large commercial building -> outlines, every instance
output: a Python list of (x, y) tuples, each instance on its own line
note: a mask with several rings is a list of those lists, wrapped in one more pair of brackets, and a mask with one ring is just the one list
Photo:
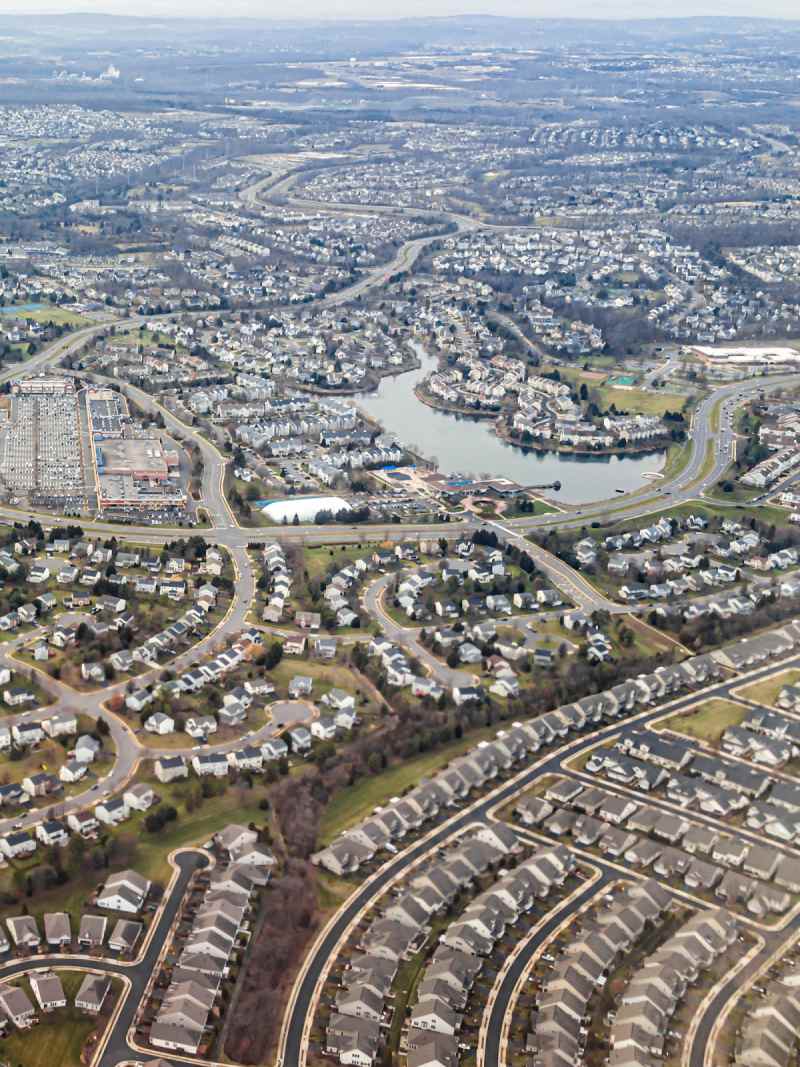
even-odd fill
[(54, 396), (64, 396), (75, 395), (75, 385), (74, 380), (66, 376), (40, 375), (15, 381), (11, 385), (11, 392), (16, 395), (35, 396), (47, 395)]
[(161, 511), (186, 507), (186, 495), (180, 484), (180, 468), (178, 455), (166, 451), (159, 437), (140, 433), (134, 429), (124, 396), (112, 390), (91, 388), (86, 391), (86, 407), (94, 466), (98, 506), (101, 513), (110, 510), (125, 512)]

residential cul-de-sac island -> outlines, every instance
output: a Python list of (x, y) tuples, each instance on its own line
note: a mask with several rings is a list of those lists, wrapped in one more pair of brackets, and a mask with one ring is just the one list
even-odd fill
[(613, 47), (589, 24), (478, 23), (465, 19), (348, 26), (346, 40), (310, 25), (163, 20), (155, 34), (63, 20), (57, 42), (8, 23), (0, 252), (0, 1059), (11, 1067), (218, 1064), (384, 1067), (792, 1067), (800, 1018), (800, 474), (800, 304), (795, 287), (797, 125), (790, 108), (796, 25), (704, 24), (623, 25)]

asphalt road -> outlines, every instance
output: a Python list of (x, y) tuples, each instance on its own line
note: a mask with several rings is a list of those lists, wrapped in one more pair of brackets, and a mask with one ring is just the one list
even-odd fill
[[(627, 497), (619, 497), (555, 514), (512, 520), (497, 525), (502, 535), (527, 550), (557, 587), (582, 607), (620, 611), (619, 607), (593, 589), (580, 574), (523, 539), (525, 531), (550, 528), (574, 528), (620, 516), (630, 520), (695, 499), (718, 480), (732, 458), (734, 438), (729, 415), (745, 396), (798, 382), (799, 374), (730, 383), (702, 400), (696, 409), (690, 434), (691, 448), (688, 463), (678, 475)], [(234, 606), (221, 631), (201, 642), (178, 660), (182, 669), (206, 652), (208, 643), (241, 629), (252, 597), (254, 581), (245, 550), (246, 544), (277, 540), (310, 543), (359, 541), (366, 537), (399, 537), (413, 535), (456, 535), (473, 529), (476, 520), (433, 525), (407, 524), (351, 528), (317, 527), (250, 529), (238, 527), (221, 490), (226, 458), (216, 448), (144, 393), (126, 385), (136, 403), (150, 411), (160, 411), (171, 430), (197, 441), (204, 458), (203, 494), (211, 517), (211, 527), (200, 532), (209, 540), (229, 548), (240, 571), (237, 581)], [(310, 961), (289, 1019), (283, 1063), (294, 1066), (302, 1063), (301, 1048), (304, 1018), (313, 999), (316, 984), (353, 918), (364, 904), (375, 899), (392, 878), (408, 869), (409, 865), (476, 820), (485, 819), (492, 805), (517, 793), (543, 774), (556, 772), (564, 755), (573, 755), (588, 743), (586, 738), (575, 738), (562, 753), (546, 757), (516, 781), (505, 784), (436, 830), (429, 841), (413, 846), (395, 858), (338, 913), (321, 946)], [(107, 328), (108, 322), (76, 331), (0, 375), (0, 382), (49, 367)], [(129, 728), (113, 716), (107, 716), (118, 751), (117, 762), (102, 788), (117, 791), (132, 772), (142, 750)], [(406, 243), (395, 259), (326, 301), (347, 302), (412, 262), (431, 239), (422, 238)], [(84, 522), (87, 532), (110, 533), (159, 545), (187, 534), (184, 528), (170, 529)], [(114, 693), (114, 687), (99, 694), (78, 694), (65, 688), (58, 699), (95, 717), (103, 713), (98, 702)], [(130, 1058), (117, 1029), (100, 1067)], [(99, 795), (87, 792), (67, 802), (66, 810), (80, 809)], [(0, 515), (12, 521), (23, 519), (30, 513), (0, 506)], [(620, 731), (620, 724), (613, 724), (591, 735), (591, 742)], [(719, 432), (712, 429), (712, 408), (722, 400)], [(118, 330), (138, 329), (141, 320), (125, 320), (116, 324)], [(708, 446), (713, 440), (713, 461), (703, 474)], [(52, 515), (38, 514), (44, 526), (59, 524)], [(476, 229), (478, 223), (458, 217), (457, 226)], [(675, 710), (692, 705), (694, 695), (675, 705)], [(706, 1018), (699, 1027), (697, 1042), (702, 1043)], [(136, 998), (131, 997), (125, 1011), (135, 1011)], [(27, 823), (39, 821), (32, 813), (21, 820)], [(724, 684), (713, 688), (713, 694), (725, 692)], [(12, 820), (0, 822), (2, 832)]]
[[(540, 778), (559, 773), (562, 763), (572, 760), (583, 750), (611, 737), (642, 729), (649, 723), (665, 714), (664, 705), (658, 705), (645, 713), (610, 723), (590, 732), (574, 736), (557, 749), (536, 758), (534, 764), (432, 830), (428, 836), (389, 860), (347, 900), (337, 913), (306, 963), (306, 970), (297, 986), (287, 1016), (282, 1063), (294, 1067), (301, 1067), (305, 1061), (303, 1034), (308, 1012), (314, 1009), (316, 988), (321, 978), (335, 958), (352, 924), (365, 906), (374, 906), (388, 886), (426, 856), (433, 859), (437, 849), (449, 843), (471, 824), (486, 821), (494, 807), (517, 796)], [(726, 695), (732, 687), (758, 681), (775, 671), (775, 664), (770, 664), (734, 679), (725, 679), (697, 693), (690, 693), (671, 702), (668, 710), (671, 715), (687, 710), (699, 701)], [(487, 1035), (487, 1048), (495, 1051), (494, 1059), (486, 1055), (485, 1067), (499, 1067), (497, 1056), (504, 1010), (502, 997), (498, 997), (494, 1011), (494, 1023)], [(800, 655), (780, 663), (781, 668), (800, 665)], [(800, 929), (799, 917), (791, 922), (790, 929)], [(787, 930), (775, 933), (775, 938), (787, 938)], [(503, 988), (509, 996), (513, 986), (503, 983)], [(704, 1031), (701, 1027), (696, 1040), (701, 1043)], [(702, 1067), (702, 1062), (693, 1060), (691, 1067)], [(713, 1024), (713, 1018), (709, 1023), (708, 1032)]]
[[(489, 1012), (483, 1056), (483, 1065), (499, 1065), (501, 1061), (501, 1045), (504, 1022), (509, 1011), (513, 1009), (513, 996), (517, 983), (530, 967), (531, 962), (565, 919), (564, 910), (555, 906), (535, 934), (519, 953), (503, 977)], [(618, 879), (619, 875), (605, 870), (600, 877), (570, 901), (570, 910), (574, 915), (586, 904), (603, 893), (610, 883)]]
[[(0, 980), (6, 980), (33, 970), (49, 971), (54, 968), (68, 968), (125, 977), (131, 982), (131, 989), (115, 1022), (102, 1056), (97, 1067), (111, 1067), (122, 1062), (143, 1058), (128, 1043), (128, 1032), (133, 1023), (134, 1017), (180, 906), (187, 885), (193, 873), (208, 864), (208, 858), (198, 851), (187, 851), (178, 854), (175, 859), (179, 873), (156, 920), (156, 926), (142, 957), (132, 965), (124, 965), (111, 959), (107, 960), (81, 954), (71, 955), (35, 955), (22, 958), (10, 958), (0, 963)], [(169, 1063), (180, 1063), (163, 1054), (162, 1059)], [(112, 924), (118, 916), (108, 913)]]

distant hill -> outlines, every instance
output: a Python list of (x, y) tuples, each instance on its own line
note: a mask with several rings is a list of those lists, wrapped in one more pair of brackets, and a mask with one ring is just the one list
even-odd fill
[(587, 46), (601, 50), (669, 46), (700, 47), (713, 41), (716, 47), (736, 47), (746, 40), (750, 47), (769, 44), (791, 48), (800, 42), (800, 20), (785, 21), (759, 18), (702, 16), (698, 18), (618, 20), (511, 18), (477, 15), (459, 17), (376, 21), (351, 20), (309, 21), (254, 19), (203, 19), (157, 18), (77, 13), (37, 17), (0, 15), (0, 35), (26, 42), (34, 48), (58, 46), (63, 51), (102, 45), (117, 52), (150, 47), (206, 46), (212, 50), (246, 46), (252, 51), (284, 49), (319, 58), (459, 47), (549, 48)]

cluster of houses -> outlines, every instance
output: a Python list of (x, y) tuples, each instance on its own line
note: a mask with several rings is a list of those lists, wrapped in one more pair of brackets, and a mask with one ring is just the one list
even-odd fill
[(312, 735), (308, 729), (298, 726), (287, 731), (292, 745), (292, 750), (284, 737), (276, 736), (257, 745), (245, 743), (241, 747), (225, 752), (215, 751), (197, 752), (188, 759), (180, 753), (160, 756), (154, 766), (156, 776), (163, 784), (188, 777), (190, 769), (199, 777), (227, 777), (232, 770), (257, 773), (263, 771), (265, 763), (274, 762), (288, 758), (291, 750), (303, 755), (311, 749)]
[(800, 720), (760, 707), (748, 708), (740, 724), (727, 727), (721, 738), (722, 750), (733, 756), (770, 767), (781, 767), (800, 754)]
[(583, 1061), (592, 1000), (606, 983), (609, 975), (646, 932), (658, 924), (669, 905), (670, 895), (654, 881), (649, 879), (639, 884), (625, 887), (591, 919), (586, 920), (574, 934), (562, 955), (553, 962), (530, 1020), (530, 1028), (526, 1040), (526, 1052), (533, 1055), (536, 1061), (557, 1067), (571, 1067)]
[[(459, 665), (483, 668), (490, 674), (489, 692), (502, 698), (517, 697), (520, 691), (519, 676), (513, 667), (528, 666), (550, 668), (556, 661), (556, 649), (540, 642), (534, 633), (510, 622), (501, 637), (493, 619), (460, 626), (436, 628), (430, 635), (434, 650), (450, 662), (454, 651)], [(610, 658), (612, 645), (606, 636), (586, 618), (585, 622), (588, 653), (590, 661), (596, 662)], [(438, 690), (427, 694), (426, 680), (413, 677), (409, 684), (414, 695), (439, 695)], [(388, 653), (394, 663), (399, 663), (392, 648), (382, 651), (382, 642), (378, 638), (372, 643), (384, 661)], [(582, 625), (578, 613), (571, 613), (567, 618), (575, 620), (576, 628)], [(574, 644), (564, 641), (565, 648), (574, 652)], [(458, 702), (464, 694), (456, 695), (454, 690), (454, 698)], [(526, 594), (514, 594), (514, 600)]]
[[(83, 586), (88, 591), (73, 593), (64, 600), (67, 610), (92, 612), (85, 624), (94, 638), (136, 625), (123, 593), (129, 586), (137, 595), (162, 596), (179, 603), (188, 595), (187, 574), (191, 566), (182, 558), (172, 557), (163, 565), (161, 559), (143, 559), (138, 552), (106, 547), (99, 543), (57, 538), (45, 546), (47, 557), (55, 555), (67, 557), (59, 560), (34, 558), (28, 565), (27, 582), (35, 587), (54, 582), (60, 586)], [(202, 627), (206, 616), (215, 607), (218, 591), (212, 579), (222, 574), (224, 560), (220, 551), (212, 546), (196, 573), (208, 576), (210, 580), (194, 591), (194, 604), (174, 625), (136, 648), (117, 653), (108, 660), (117, 671), (130, 672), (136, 662), (152, 665), (163, 652), (170, 650), (178, 639)], [(53, 592), (46, 592), (0, 617), (0, 630), (11, 631), (23, 625), (31, 625), (58, 607), (58, 600)], [(48, 659), (48, 644), (58, 649), (68, 648), (76, 643), (78, 624), (52, 627), (36, 649), (36, 659)], [(37, 552), (36, 541), (23, 540), (14, 546), (14, 551), (0, 550), (0, 569), (9, 576), (17, 575), (22, 565), (17, 555)], [(103, 664), (84, 664), (83, 679), (101, 683), (106, 679)], [(91, 593), (102, 578), (114, 591), (94, 599)], [(141, 568), (147, 573), (136, 576), (127, 572)]]
[[(326, 1051), (342, 1063), (369, 1066), (380, 1059), (381, 1027), (390, 1011), (390, 990), (399, 967), (425, 944), (434, 918), (455, 904), (460, 895), (473, 891), (479, 880), (511, 855), (521, 852), (515, 835), (509, 828), (493, 824), (463, 838), (426, 869), (415, 874), (406, 887), (390, 900), (368, 927), (342, 975), (342, 984), (326, 1026)], [(479, 893), (444, 931), (417, 987), (417, 999), (411, 1011), (407, 1036), (409, 1067), (454, 1067), (458, 1062), (458, 1038), (463, 1008), (484, 961), (508, 927), (564, 881), (573, 869), (574, 860), (565, 848), (544, 848)]]
[(790, 894), (800, 882), (800, 862), (771, 844), (754, 845), (678, 814), (651, 807), (633, 796), (612, 794), (599, 787), (585, 787), (577, 780), (560, 778), (549, 786), (544, 796), (525, 797), (515, 807), (515, 817), (525, 825), (536, 826), (558, 838), (571, 838), (579, 847), (597, 850), (611, 861), (622, 862), (636, 870), (649, 870), (660, 877), (682, 882), (689, 890), (709, 893), (726, 906), (741, 906), (756, 917), (784, 913), (791, 905)]
[(796, 967), (791, 967), (786, 973), (769, 981), (764, 988), (764, 998), (748, 1013), (743, 1025), (740, 1046), (733, 1062), (735, 1067), (788, 1067), (795, 1052), (797, 1034), (800, 1029), (800, 992)]
[[(399, 557), (393, 553), (375, 552), (371, 558), (360, 557), (342, 567), (326, 581), (322, 596), (326, 606), (335, 616), (336, 627), (349, 627), (354, 625), (360, 617), (354, 607), (354, 595), (365, 574), (379, 565), (378, 560), (388, 555), (390, 563), (396, 562)], [(263, 550), (263, 561), (268, 580), (267, 603), (262, 612), (262, 620), (271, 623), (279, 623), (284, 617), (291, 590), (292, 576), (287, 564), (283, 550), (279, 544), (273, 543), (265, 546)], [(318, 631), (322, 621), (321, 613), (297, 608), (294, 613), (294, 623), (301, 631)]]
[[(46, 770), (32, 771), (19, 782), (0, 785), (0, 806), (11, 807), (28, 804), (36, 800), (55, 796), (63, 790), (64, 785), (78, 782), (87, 772), (90, 765), (102, 754), (102, 744), (96, 737), (86, 733), (77, 738), (72, 748), (67, 751), (65, 761), (60, 767), (57, 775)], [(55, 711), (41, 719), (20, 719), (8, 725), (0, 725), (0, 751), (23, 750), (36, 745), (48, 738), (53, 739), (76, 735), (78, 728), (78, 721), (75, 713), (67, 709)]]
[[(436, 564), (417, 568), (399, 576), (393, 600), (407, 617), (417, 622), (427, 622), (434, 618), (449, 619), (492, 615), (507, 616), (519, 611), (531, 612), (563, 603), (557, 593), (551, 598), (551, 590), (540, 590), (535, 594), (531, 592), (518, 592), (512, 595), (477, 591), (507, 577), (507, 568), (503, 552), (498, 549), (491, 549), (472, 558), (457, 557), (444, 559)], [(456, 588), (464, 585), (469, 580), (476, 591), (469, 595), (460, 596), (442, 591), (452, 583)], [(470, 549), (474, 547), (471, 542), (466, 542)]]
[[(753, 579), (740, 592), (717, 595), (707, 595), (699, 599), (675, 603), (675, 599), (695, 593), (706, 593), (717, 586), (741, 581), (743, 575), (739, 568), (725, 564), (718, 564), (698, 571), (694, 574), (647, 584), (625, 583), (620, 588), (620, 598), (630, 603), (651, 599), (659, 602), (653, 609), (655, 614), (662, 618), (680, 618), (685, 622), (691, 622), (703, 617), (727, 618), (750, 615), (768, 600), (794, 599), (800, 596), (800, 579), (793, 573), (778, 581), (766, 579)], [(793, 554), (795, 550), (784, 550)]]
[(647, 956), (621, 994), (619, 1009), (611, 1025), (609, 1067), (652, 1067), (663, 1060), (671, 1020), (688, 989), (697, 983), (735, 943), (737, 938), (737, 921), (722, 908), (694, 914), (663, 944)]
[[(77, 935), (73, 934), (70, 917), (66, 912), (44, 913), (44, 944), (47, 952), (71, 952), (74, 939), (79, 949), (97, 953), (106, 948), (118, 955), (132, 952), (144, 928), (141, 922), (121, 917), (117, 919), (109, 934), (109, 920), (104, 914), (82, 914)], [(126, 914), (136, 914), (142, 909), (150, 891), (151, 883), (134, 871), (128, 870), (110, 876), (97, 894), (96, 906)], [(12, 946), (20, 954), (42, 952), (43, 939), (36, 919), (28, 915), (7, 918), (6, 922), (11, 940), (0, 930), (0, 952), (7, 952)]]
[[(262, 642), (261, 631), (251, 628), (244, 631), (225, 649), (208, 660), (198, 664), (175, 679), (160, 683), (152, 688), (135, 690), (126, 697), (126, 705), (132, 712), (141, 713), (159, 696), (174, 698), (199, 692), (206, 686), (217, 682), (246, 661), (251, 654), (253, 648)], [(224, 713), (221, 709), (218, 715), (222, 725), (234, 725), (246, 716), (247, 707), (253, 698), (267, 696), (274, 692), (274, 687), (267, 680), (256, 682), (249, 681), (235, 691), (237, 695), (225, 694), (229, 698), (222, 706), (230, 710)], [(175, 730), (175, 721), (163, 712), (147, 718), (145, 727), (150, 733), (169, 734)], [(200, 740), (212, 730), (212, 723), (205, 723), (186, 732)], [(212, 720), (214, 730), (217, 720)]]
[[(367, 574), (376, 570), (386, 570), (404, 558), (404, 550), (402, 545), (398, 544), (393, 551), (377, 549), (370, 557), (360, 557), (338, 569), (327, 581), (322, 595), (328, 610), (334, 613), (337, 627), (352, 627), (361, 620), (357, 610), (358, 601), (357, 592)], [(300, 627), (314, 629), (319, 625), (313, 615), (309, 621), (306, 613), (295, 614), (295, 621)], [(418, 546), (412, 545), (411, 551), (416, 552)]]
[[(126, 788), (121, 796), (105, 798), (89, 810), (69, 813), (64, 821), (49, 817), (36, 825), (34, 835), (22, 828), (16, 829), (0, 837), (0, 854), (7, 860), (15, 859), (33, 854), (40, 844), (46, 847), (62, 846), (67, 843), (70, 833), (77, 834), (87, 840), (95, 840), (103, 826), (113, 827), (128, 819), (137, 812), (147, 811), (157, 800), (152, 788), (144, 783), (132, 783)], [(50, 780), (53, 776), (41, 771), (24, 779), (20, 791), (23, 799), (38, 796), (51, 796), (58, 791), (58, 781), (54, 787)], [(41, 781), (43, 774), (49, 779), (45, 784)]]
[[(0, 986), (0, 1010), (3, 1016), (2, 1028), (10, 1020), (16, 1028), (26, 1030), (38, 1021), (37, 1009), (22, 985), (5, 983)], [(39, 1011), (49, 1013), (67, 1006), (67, 998), (60, 977), (54, 971), (42, 970), (33, 972), (28, 977), (28, 982)], [(105, 974), (87, 973), (75, 995), (74, 1005), (77, 1009), (90, 1015), (98, 1015), (111, 989), (111, 979)]]
[[(121, 649), (109, 655), (108, 662), (116, 672), (136, 674), (140, 670), (146, 670), (158, 664), (159, 660), (175, 654), (177, 648), (191, 638), (209, 630), (209, 615), (216, 607), (218, 591), (214, 583), (206, 583), (196, 590), (193, 605), (167, 627), (130, 649)], [(103, 597), (100, 602), (103, 609), (117, 614), (109, 625), (100, 620), (90, 620), (86, 624), (94, 637), (102, 636), (110, 628), (135, 627), (135, 617), (126, 612), (126, 600), (114, 597)], [(78, 625), (56, 625), (49, 637), (49, 642), (59, 649), (66, 649), (76, 644)], [(101, 686), (107, 679), (107, 668), (101, 663), (85, 663), (81, 665), (82, 678)]]
[(662, 517), (657, 523), (639, 530), (608, 536), (601, 542), (585, 536), (572, 547), (578, 567), (597, 566), (600, 547), (609, 554), (605, 564), (608, 575), (620, 583), (619, 596), (629, 604), (647, 600), (660, 602), (654, 611), (661, 616), (679, 616), (688, 622), (708, 614), (724, 618), (752, 613), (767, 596), (792, 597), (800, 595), (800, 582), (792, 574), (777, 583), (754, 580), (749, 590), (736, 595), (710, 596), (684, 604), (675, 603), (677, 598), (707, 593), (718, 587), (741, 581), (747, 572), (777, 572), (798, 566), (800, 555), (795, 548), (789, 547), (766, 553), (760, 551), (763, 540), (759, 534), (731, 520), (723, 521), (720, 535), (701, 532), (707, 520), (691, 515), (683, 523), (683, 528), (694, 536), (672, 541), (677, 524)]
[(210, 875), (197, 900), (188, 903), (176, 932), (173, 947), (176, 962), (150, 1028), (149, 1043), (155, 1048), (194, 1055), (206, 1045), (212, 1035), (213, 1018), (220, 1016), (218, 1004), (223, 982), (229, 975), (232, 962), (239, 948), (246, 944), (249, 933), (254, 894), (267, 883), (275, 860), (271, 852), (258, 844), (258, 833), (240, 825), (230, 825), (215, 836), (215, 844), (224, 860)]

